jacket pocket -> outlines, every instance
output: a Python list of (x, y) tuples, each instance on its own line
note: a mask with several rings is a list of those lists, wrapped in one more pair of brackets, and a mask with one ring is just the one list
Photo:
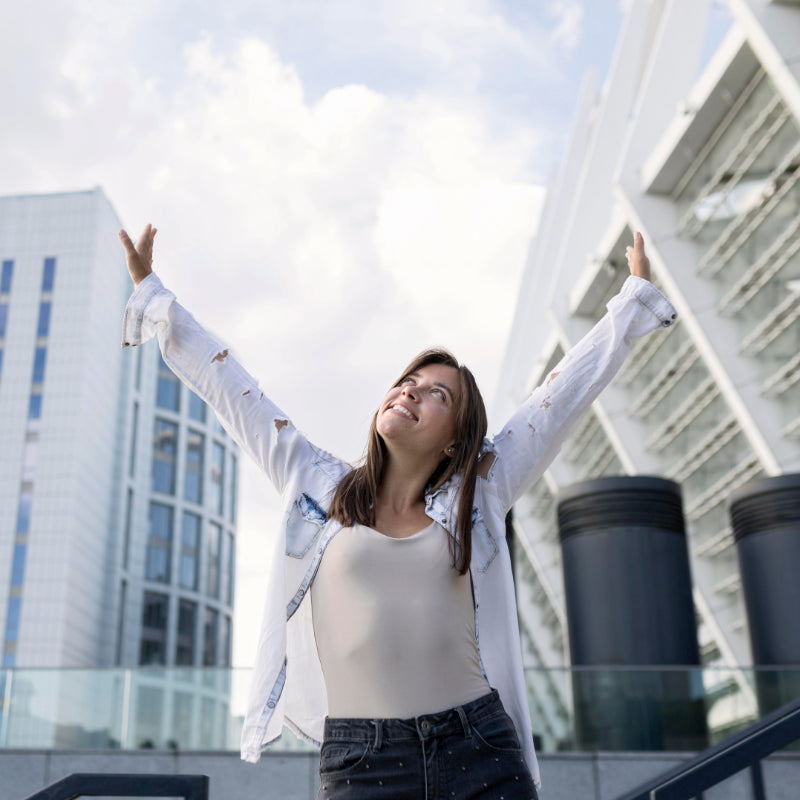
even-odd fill
[(289, 512), (286, 523), (286, 555), (300, 559), (304, 557), (317, 539), (327, 520), (326, 513), (309, 494), (303, 493), (297, 498)]
[(497, 543), (489, 531), (484, 521), (482, 513), (478, 507), (474, 507), (472, 521), (472, 558), (479, 572), (486, 572), (491, 563), (499, 552)]

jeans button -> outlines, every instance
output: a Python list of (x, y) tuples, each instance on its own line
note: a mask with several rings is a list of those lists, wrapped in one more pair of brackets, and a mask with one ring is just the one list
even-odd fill
[(420, 727), (423, 732), (423, 733), (427, 733), (430, 731), (431, 727), (431, 723), (427, 720), (423, 720)]

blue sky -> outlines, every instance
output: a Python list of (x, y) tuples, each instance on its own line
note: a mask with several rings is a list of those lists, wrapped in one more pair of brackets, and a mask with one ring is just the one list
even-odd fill
[[(523, 265), (537, 222), (546, 183), (566, 145), (581, 79), (590, 66), (605, 76), (622, 20), (621, 0), (312, 0), (140, 1), (131, 5), (91, 0), (31, 0), (0, 11), (0, 96), (5, 124), (0, 127), (0, 194), (64, 191), (101, 185), (133, 234), (149, 221), (158, 226), (155, 267), (185, 305), (228, 343), (286, 413), (319, 445), (351, 460), (360, 456), (370, 417), (390, 382), (418, 350), (442, 343), (471, 365), (489, 402), (493, 394)], [(264, 569), (264, 540), (277, 528), (278, 502), (259, 474), (249, 468), (242, 471), (235, 663), (251, 663)]]

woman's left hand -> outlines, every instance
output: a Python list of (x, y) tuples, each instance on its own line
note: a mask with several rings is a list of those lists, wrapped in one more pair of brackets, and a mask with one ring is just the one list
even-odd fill
[(626, 247), (626, 256), (631, 274), (649, 281), (651, 280), (650, 264), (649, 260), (645, 254), (644, 241), (641, 233), (637, 232), (634, 235), (634, 245)]

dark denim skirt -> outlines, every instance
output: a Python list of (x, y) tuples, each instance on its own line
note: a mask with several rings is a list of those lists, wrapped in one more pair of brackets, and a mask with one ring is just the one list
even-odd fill
[(539, 800), (512, 721), (503, 708), (497, 692), (493, 691), (465, 705), (433, 714), (403, 720), (391, 719), (326, 718), (320, 759), (320, 788), (317, 800), (492, 800)]

